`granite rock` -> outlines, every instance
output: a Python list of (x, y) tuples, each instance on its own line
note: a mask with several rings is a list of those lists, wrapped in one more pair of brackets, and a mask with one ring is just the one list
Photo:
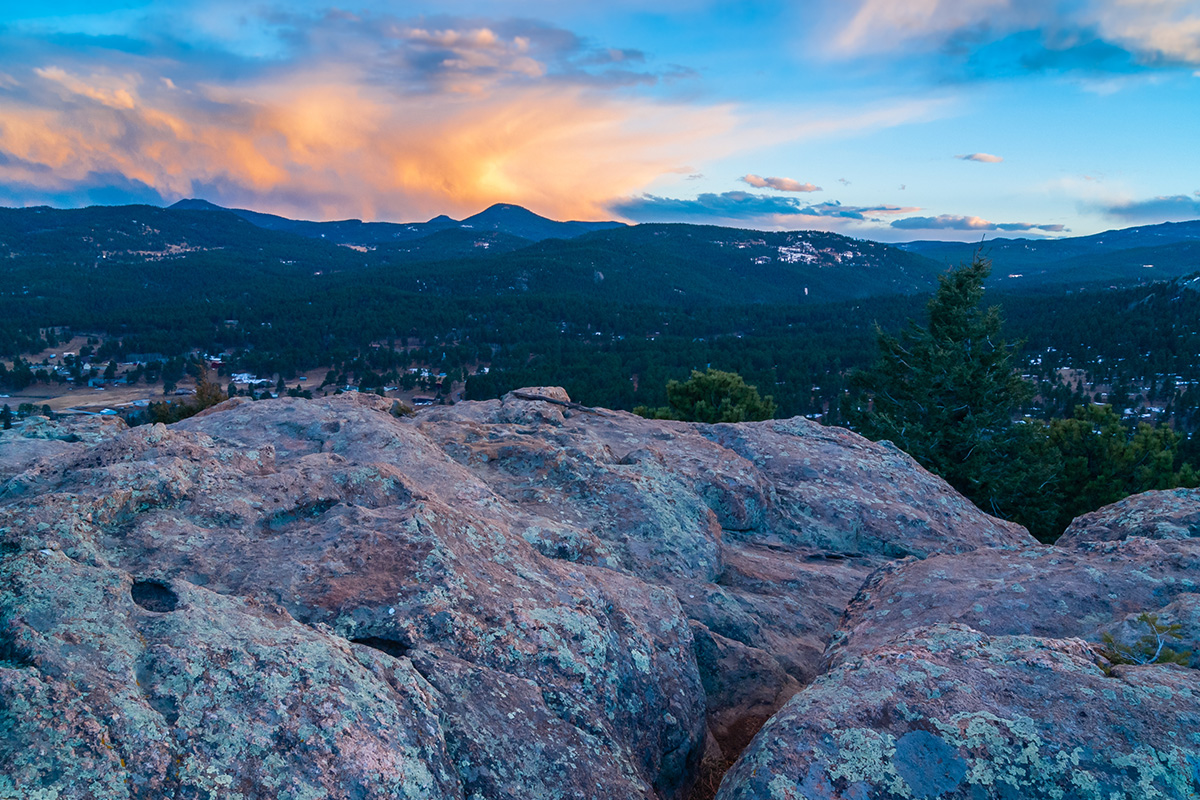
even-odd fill
[(795, 697), (768, 722), (723, 781), (717, 800), (890, 800), (902, 798), (1096, 798), (1188, 798), (1200, 790), (1200, 672), (1175, 665), (1117, 666), (1108, 675), (1092, 649), (1081, 640), (1015, 636), (989, 636), (958, 623), (910, 629), (900, 638), (846, 659)]
[(319, 400), (229, 401), (173, 426), (104, 424), (86, 437), (56, 432), (0, 460), (0, 717), (13, 733), (0, 744), (0, 795), (189, 797), (672, 798), (684, 796), (702, 758), (735, 754), (771, 714), (821, 671), (823, 651), (864, 579), (891, 558), (962, 554), (981, 548), (1017, 555), (1034, 545), (1023, 529), (987, 516), (893, 448), (803, 420), (712, 426), (650, 420), (573, 404), (562, 390), (541, 388), (403, 417), (390, 399), (354, 394)]

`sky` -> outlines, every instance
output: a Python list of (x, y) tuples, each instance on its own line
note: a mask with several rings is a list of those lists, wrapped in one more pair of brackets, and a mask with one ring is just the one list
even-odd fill
[(551, 218), (700, 223), (773, 230), (818, 229), (882, 241), (1076, 236), (1135, 225), (1200, 218), (1200, 0), (799, 0), (767, 2), (507, 0), (419, 2), (276, 0), (54, 0), (0, 5), (0, 205), (73, 207), (133, 203), (165, 205), (190, 197), (304, 219), (424, 220), (443, 213), (460, 219), (498, 202), (515, 203)]

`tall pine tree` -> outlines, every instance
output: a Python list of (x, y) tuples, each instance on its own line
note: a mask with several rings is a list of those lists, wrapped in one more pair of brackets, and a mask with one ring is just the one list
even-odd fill
[(982, 308), (983, 282), (990, 273), (990, 261), (978, 256), (971, 262), (940, 276), (938, 289), (928, 304), (928, 327), (912, 324), (898, 337), (877, 330), (880, 358), (871, 370), (856, 374), (845, 417), (852, 428), (875, 440), (888, 439), (945, 480), (986, 511), (1030, 524), (1030, 511), (1045, 514), (1053, 503), (1054, 461), (1043, 432), (1013, 421), (1017, 411), (1032, 397), (1033, 387), (1015, 372), (1015, 357), (1020, 345), (1003, 339), (1003, 320), (999, 307)]

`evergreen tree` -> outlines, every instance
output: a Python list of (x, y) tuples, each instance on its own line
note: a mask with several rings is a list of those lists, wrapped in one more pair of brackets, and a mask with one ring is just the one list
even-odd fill
[(971, 262), (940, 276), (938, 289), (928, 304), (928, 327), (912, 324), (898, 337), (877, 329), (880, 358), (871, 370), (854, 375), (855, 390), (844, 413), (851, 427), (875, 440), (888, 439), (944, 479), (986, 511), (1011, 518), (1031, 517), (1031, 502), (1042, 515), (1053, 501), (1054, 459), (1039, 425), (1014, 424), (1014, 415), (1033, 395), (1033, 387), (1016, 374), (1014, 361), (1019, 345), (1002, 338), (1003, 321), (999, 307), (981, 308), (984, 281), (990, 273), (990, 261), (978, 256)]
[(7, 430), (12, 428), (12, 423), (13, 413), (9, 405), (5, 404), (0, 412), (0, 423), (3, 429)]
[(692, 371), (689, 381), (669, 380), (666, 389), (668, 406), (654, 409), (640, 405), (633, 412), (649, 418), (673, 419), (711, 423), (763, 420), (772, 418), (777, 410), (773, 398), (760, 396), (755, 386), (747, 385), (741, 375), (709, 368), (704, 372)]
[(1049, 426), (1049, 440), (1061, 457), (1061, 481), (1064, 491), (1056, 526), (1058, 531), (1064, 530), (1076, 516), (1089, 512), (1133, 494), (1150, 490), (1197, 486), (1200, 482), (1200, 474), (1184, 460), (1183, 437), (1164, 425), (1154, 426), (1143, 421), (1133, 428), (1127, 427), (1111, 406), (1076, 407), (1074, 418), (1052, 420)]

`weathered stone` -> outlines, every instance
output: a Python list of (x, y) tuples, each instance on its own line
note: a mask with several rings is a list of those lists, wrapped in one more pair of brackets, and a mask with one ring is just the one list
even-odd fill
[(1200, 538), (1200, 489), (1174, 489), (1147, 492), (1135, 495), (1076, 518), (1056, 543), (1058, 547), (1072, 547), (1088, 542), (1122, 540), (1134, 536), (1155, 539), (1179, 539)]
[(135, 603), (132, 577), (116, 569), (83, 565), (53, 551), (27, 553), (4, 561), (0, 573), (0, 729), (0, 797), (119, 798), (150, 797), (327, 797), (398, 798), (462, 797), (454, 764), (444, 748), (433, 691), (407, 660), (388, 658), (292, 620), (283, 610), (224, 596), (175, 580), (169, 590), (176, 600), (173, 610), (152, 611)]
[(1200, 592), (1200, 541), (1153, 541), (1137, 538), (1122, 541), (1090, 543), (1064, 549), (1046, 545), (1017, 552), (982, 549), (962, 554), (893, 562), (871, 576), (849, 606), (826, 657), (832, 665), (850, 656), (865, 653), (911, 629), (943, 622), (960, 623), (992, 635), (1029, 635), (1058, 638), (1085, 637), (1098, 641), (1100, 633), (1120, 623), (1129, 615), (1161, 609), (1182, 594)]
[(307, 797), (407, 796), (395, 784), (428, 798), (621, 797), (674, 798), (684, 794), (704, 752), (735, 754), (769, 715), (819, 672), (823, 650), (863, 579), (893, 555), (958, 553), (989, 546), (1019, 553), (1033, 542), (1022, 529), (983, 514), (895, 449), (801, 420), (713, 426), (657, 421), (578, 406), (558, 389), (528, 389), (488, 403), (466, 403), (398, 418), (390, 400), (356, 393), (322, 400), (229, 401), (175, 425), (108, 430), (88, 441), (39, 440), (60, 449), (13, 457), (0, 475), (0, 564), (11, 579), (0, 585), (0, 713), (13, 722), (0, 772), (18, 794), (31, 787), (70, 796), (184, 796)]
[[(756, 650), (740, 654), (758, 666), (746, 676), (763, 684), (745, 688), (753, 703), (722, 693), (708, 694), (709, 714), (718, 744), (735, 753), (769, 710), (768, 696), (783, 700), (820, 671), (821, 656), (847, 603), (870, 570), (894, 555), (968, 551), (983, 546), (1020, 549), (1036, 542), (1020, 527), (983, 514), (897, 449), (802, 419), (715, 426), (643, 419), (626, 413), (573, 407), (563, 390), (530, 388), (514, 391), (500, 400), (429, 409), (411, 422), (498, 495), (540, 520), (525, 536), (545, 555), (622, 570), (674, 589), (687, 615), (716, 635)], [(540, 395), (551, 399), (545, 403), (523, 399)]]
[(899, 639), (841, 661), (837, 667), (796, 696), (768, 722), (722, 783), (718, 800), (838, 800), (892, 800), (896, 798), (1125, 798), (1189, 798), (1200, 790), (1200, 672), (1177, 666), (1119, 666), (1106, 675), (1093, 651), (1083, 641), (1017, 636), (990, 636), (957, 624), (912, 629)]

